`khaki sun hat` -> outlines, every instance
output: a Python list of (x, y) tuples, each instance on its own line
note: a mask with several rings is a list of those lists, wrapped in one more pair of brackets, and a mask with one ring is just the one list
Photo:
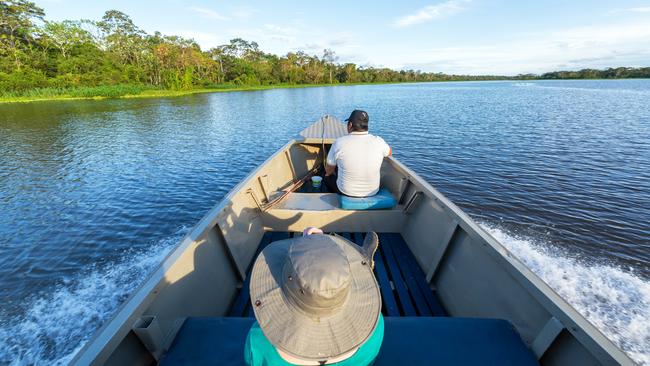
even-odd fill
[(307, 360), (322, 361), (353, 351), (367, 340), (374, 331), (378, 321), (381, 308), (381, 297), (379, 288), (372, 271), (372, 256), (378, 244), (376, 233), (369, 233), (363, 248), (341, 237), (328, 235), (312, 235), (288, 239), (272, 243), (261, 252), (254, 265), (251, 276), (250, 291), (255, 316), (265, 336), (275, 347), (292, 356)]

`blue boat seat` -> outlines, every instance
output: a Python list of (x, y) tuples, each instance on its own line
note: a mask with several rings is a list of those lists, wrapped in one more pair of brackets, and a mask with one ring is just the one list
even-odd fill
[(359, 198), (342, 195), (339, 195), (340, 205), (343, 210), (367, 210), (390, 209), (396, 206), (397, 202), (389, 190), (382, 188), (374, 196)]
[[(385, 333), (383, 343), (375, 365), (515, 365), (520, 366), (539, 365), (531, 351), (527, 348), (514, 328), (508, 321), (495, 319), (436, 317), (385, 317)], [(248, 332), (255, 318), (221, 317), (205, 318), (188, 318), (181, 328), (169, 350), (159, 364), (163, 365), (244, 365), (244, 345)]]

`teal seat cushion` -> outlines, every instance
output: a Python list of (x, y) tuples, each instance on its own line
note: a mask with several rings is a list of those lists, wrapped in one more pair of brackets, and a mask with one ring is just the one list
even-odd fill
[(368, 210), (389, 209), (395, 207), (397, 203), (396, 199), (392, 196), (391, 192), (386, 189), (382, 188), (373, 196), (360, 198), (347, 196), (343, 195), (339, 195), (340, 207), (345, 210)]

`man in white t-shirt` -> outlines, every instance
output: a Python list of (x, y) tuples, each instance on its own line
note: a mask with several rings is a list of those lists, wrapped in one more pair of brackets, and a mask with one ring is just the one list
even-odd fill
[(374, 195), (378, 192), (380, 185), (380, 170), (384, 157), (392, 155), (392, 150), (382, 138), (368, 133), (369, 116), (365, 111), (354, 110), (347, 120), (348, 135), (339, 138), (333, 143), (328, 155), (325, 167), (325, 175), (324, 182), (330, 191), (354, 197), (366, 197)]

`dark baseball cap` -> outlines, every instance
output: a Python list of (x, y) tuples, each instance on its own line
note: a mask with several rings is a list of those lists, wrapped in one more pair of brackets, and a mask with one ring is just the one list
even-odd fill
[(347, 122), (350, 122), (354, 124), (356, 123), (360, 124), (364, 124), (367, 126), (369, 119), (368, 113), (362, 110), (354, 110), (350, 115), (348, 119), (344, 120)]

